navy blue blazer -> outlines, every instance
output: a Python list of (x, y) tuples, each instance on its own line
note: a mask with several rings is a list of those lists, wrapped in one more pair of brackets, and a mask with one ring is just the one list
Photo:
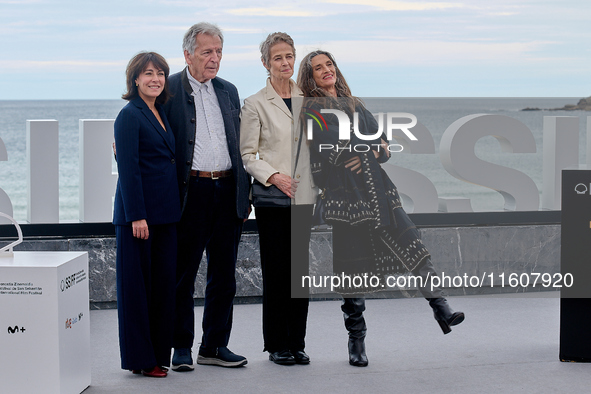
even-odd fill
[(130, 102), (121, 110), (116, 119), (114, 126), (118, 171), (119, 175), (115, 198), (113, 224), (118, 225), (129, 225), (134, 221), (143, 219), (147, 220), (148, 225), (174, 223), (180, 221), (180, 207), (176, 176), (175, 139), (163, 110), (157, 105), (159, 113), (166, 127), (165, 131), (145, 102), (139, 97)]
[[(187, 68), (169, 77), (169, 88), (173, 96), (164, 106), (164, 111), (169, 121), (176, 140), (177, 176), (182, 209), (187, 204), (188, 185), (193, 158), (196, 133), (196, 114), (193, 93), (187, 75)], [(239, 147), (240, 135), (240, 102), (236, 86), (216, 76), (212, 81), (222, 114), (236, 188), (236, 213), (238, 217), (244, 219), (248, 218), (250, 178), (244, 168)]]

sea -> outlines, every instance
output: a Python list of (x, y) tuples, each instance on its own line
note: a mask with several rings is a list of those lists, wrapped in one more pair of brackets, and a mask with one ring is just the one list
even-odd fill
[[(403, 152), (394, 154), (390, 161), (396, 165), (414, 170), (424, 175), (435, 185), (439, 197), (451, 196), (469, 198), (474, 212), (503, 211), (504, 198), (496, 191), (454, 178), (444, 168), (439, 157), (439, 146), (442, 135), (453, 122), (465, 116), (475, 114), (491, 114), (508, 116), (523, 122), (531, 131), (536, 141), (536, 153), (509, 153), (502, 150), (498, 141), (492, 136), (483, 138), (476, 143), (475, 152), (480, 159), (519, 170), (527, 175), (534, 181), (541, 193), (542, 185), (543, 116), (579, 116), (579, 159), (581, 164), (585, 163), (585, 149), (587, 117), (590, 113), (582, 111), (549, 110), (577, 103), (580, 98), (366, 98), (365, 100), (380, 111), (403, 112), (414, 114), (419, 122), (426, 126), (434, 140), (436, 153), (432, 154), (407, 154)], [(0, 100), (0, 138), (6, 148), (8, 161), (0, 161), (0, 189), (7, 193), (13, 205), (13, 217), (20, 222), (25, 222), (27, 216), (26, 120), (54, 119), (59, 122), (59, 190), (60, 222), (77, 222), (79, 217), (79, 151), (79, 119), (114, 119), (126, 102), (122, 100)], [(540, 108), (536, 111), (521, 111), (525, 108)], [(113, 160), (113, 171), (117, 169)]]

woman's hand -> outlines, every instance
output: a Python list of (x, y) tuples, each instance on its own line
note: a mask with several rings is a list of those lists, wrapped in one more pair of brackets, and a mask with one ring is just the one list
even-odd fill
[[(361, 173), (361, 161), (359, 156), (355, 156), (345, 161), (345, 168), (350, 168), (352, 172)], [(376, 159), (380, 157), (382, 150), (386, 156), (386, 157), (390, 158), (390, 152), (388, 149), (388, 143), (384, 139), (380, 139), (380, 151), (372, 150), (373, 153)]]
[(300, 182), (293, 179), (289, 176), (284, 174), (279, 173), (275, 173), (269, 177), (268, 182), (276, 186), (285, 194), (290, 198), (294, 198), (297, 188), (297, 184)]
[[(344, 162), (346, 163), (345, 164), (345, 168), (350, 168), (351, 170), (352, 171), (357, 173), (357, 174), (361, 173), (361, 161), (359, 157), (360, 156), (355, 156)], [(375, 150), (374, 153), (376, 153)]]
[(373, 151), (375, 158), (378, 159), (382, 153), (381, 154), (382, 150), (388, 159), (390, 156), (390, 152), (388, 148), (388, 143), (383, 139), (381, 139), (380, 146), (380, 151), (374, 150)]
[(149, 232), (147, 223), (148, 222), (144, 219), (140, 220), (134, 221), (133, 220), (132, 225), (133, 236), (139, 239), (146, 240), (149, 236)]

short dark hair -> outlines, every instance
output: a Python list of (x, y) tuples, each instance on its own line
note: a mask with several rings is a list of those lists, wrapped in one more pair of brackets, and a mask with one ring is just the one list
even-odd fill
[(165, 75), (165, 83), (163, 91), (156, 99), (156, 103), (163, 104), (171, 97), (168, 83), (169, 67), (165, 59), (160, 54), (153, 52), (140, 52), (129, 61), (126, 71), (126, 79), (127, 91), (122, 96), (123, 99), (130, 101), (138, 97), (139, 93), (135, 81), (146, 68), (150, 62), (158, 69), (164, 71)]

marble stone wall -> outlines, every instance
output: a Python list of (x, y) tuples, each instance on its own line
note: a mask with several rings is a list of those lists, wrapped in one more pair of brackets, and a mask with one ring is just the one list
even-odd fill
[[(440, 274), (464, 276), (464, 274), (487, 278), (493, 273), (494, 288), (490, 289), (490, 285), (478, 289), (473, 287), (447, 290), (452, 294), (507, 293), (513, 292), (550, 290), (542, 287), (533, 288), (511, 287), (507, 285), (507, 279), (510, 274), (533, 273), (546, 273), (551, 274), (560, 273), (560, 225), (538, 225), (536, 226), (505, 226), (445, 228), (437, 228), (425, 229), (421, 231), (424, 242), (430, 250), (433, 262)], [(499, 275), (505, 273), (505, 288), (501, 287)]]
[[(480, 288), (447, 286), (447, 294), (472, 294), (499, 293), (548, 290), (540, 287), (534, 288), (510, 287), (507, 282), (508, 275), (515, 273), (547, 273), (552, 274), (560, 272), (560, 225), (531, 225), (527, 226), (501, 226), (426, 228), (421, 229), (422, 239), (432, 255), (432, 260), (440, 276), (477, 276), (485, 279), (485, 286)], [(75, 238), (67, 239), (26, 240), (14, 250), (45, 251), (89, 251), (90, 302), (94, 308), (113, 307), (116, 300), (115, 238)], [(258, 234), (243, 234), (239, 250), (236, 274), (237, 282), (237, 302), (251, 302), (260, 300), (262, 288)], [(332, 275), (332, 237), (330, 231), (313, 232), (310, 250), (310, 275)], [(388, 292), (374, 293), (374, 297), (401, 297), (416, 296), (414, 288), (398, 288)], [(195, 297), (198, 303), (204, 295), (206, 265), (204, 261), (198, 272)], [(339, 297), (323, 288), (312, 288), (311, 292), (315, 298)], [(501, 287), (500, 276), (505, 273), (505, 286)], [(493, 287), (489, 286), (492, 273)]]

